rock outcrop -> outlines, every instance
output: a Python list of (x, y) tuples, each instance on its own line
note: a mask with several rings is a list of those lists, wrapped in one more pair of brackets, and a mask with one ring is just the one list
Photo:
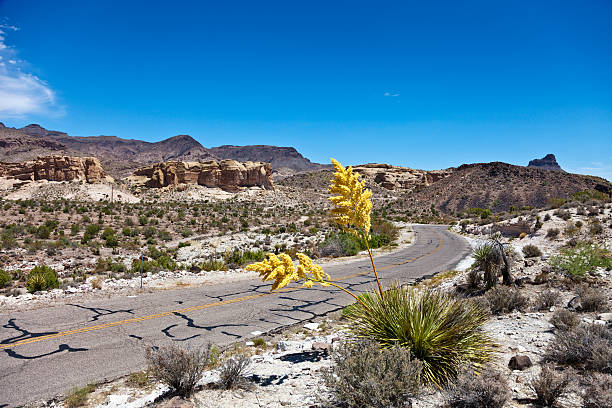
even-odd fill
[(138, 169), (127, 179), (133, 182), (144, 184), (149, 187), (156, 188), (184, 185), (200, 185), (210, 187), (218, 187), (224, 190), (234, 192), (249, 187), (261, 187), (265, 189), (273, 189), (272, 176), (272, 167), (269, 163), (257, 162), (240, 162), (232, 160), (224, 160), (220, 161), (194, 162), (172, 161), (159, 163)]
[(0, 177), (4, 177), (21, 180), (30, 180), (35, 181), (39, 180), (58, 181), (84, 181), (88, 183), (99, 183), (105, 181), (113, 181), (112, 177), (108, 176), (102, 167), (99, 160), (93, 157), (50, 156), (45, 156), (36, 159), (18, 163), (0, 163)]
[(391, 190), (401, 189), (404, 190), (412, 190), (417, 187), (425, 187), (452, 174), (454, 169), (438, 170), (433, 171), (417, 170), (405, 167), (394, 166), (387, 164), (366, 164), (364, 165), (353, 166), (353, 169), (358, 172), (369, 181), (372, 181), (384, 188)]
[(556, 160), (555, 154), (548, 154), (541, 159), (535, 159), (530, 161), (527, 167), (534, 167), (546, 170), (564, 171), (559, 165)]

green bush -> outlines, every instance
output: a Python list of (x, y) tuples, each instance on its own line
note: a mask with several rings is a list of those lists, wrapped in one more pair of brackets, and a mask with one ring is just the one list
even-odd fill
[(326, 384), (330, 392), (333, 406), (352, 408), (370, 407), (377, 408), (397, 408), (409, 406), (409, 400), (419, 392), (422, 363), (413, 359), (409, 350), (396, 346), (386, 349), (380, 349), (377, 343), (371, 340), (343, 343), (334, 355), (335, 366), (325, 376)]
[(12, 281), (12, 279), (11, 275), (7, 272), (1, 269), (0, 270), (0, 288), (3, 288), (11, 285)]
[(488, 313), (474, 302), (456, 298), (449, 294), (430, 290), (406, 289), (394, 285), (381, 296), (378, 292), (362, 298), (365, 307), (358, 303), (354, 309), (348, 313), (348, 318), (352, 321), (351, 330), (357, 337), (374, 339), (385, 349), (397, 344), (410, 350), (412, 357), (423, 363), (423, 375), (426, 382), (441, 386), (456, 377), (459, 367), (466, 363), (477, 365), (488, 360), (493, 349), (493, 342), (481, 329), (488, 319)]
[(228, 265), (235, 266), (242, 266), (249, 263), (255, 262), (259, 262), (264, 260), (265, 256), (264, 252), (260, 250), (248, 250), (246, 251), (234, 250), (224, 254), (224, 263)]
[(582, 243), (573, 248), (568, 248), (562, 249), (560, 255), (552, 257), (549, 264), (558, 272), (565, 274), (573, 278), (579, 278), (583, 277), (588, 273), (592, 273), (597, 267), (612, 268), (612, 259), (608, 250), (594, 244)]
[(56, 288), (58, 288), (60, 284), (56, 271), (49, 267), (45, 265), (38, 265), (31, 270), (29, 274), (28, 278), (26, 282), (26, 286), (27, 290), (31, 293)]

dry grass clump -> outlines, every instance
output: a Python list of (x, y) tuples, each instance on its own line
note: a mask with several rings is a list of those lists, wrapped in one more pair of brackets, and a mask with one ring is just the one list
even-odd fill
[(176, 345), (162, 346), (158, 348), (148, 348), (146, 351), (146, 357), (148, 369), (152, 376), (170, 387), (173, 393), (178, 396), (187, 397), (192, 394), (207, 365), (208, 365), (211, 353), (211, 346), (210, 343), (207, 347), (195, 349), (184, 349)]
[(571, 378), (569, 372), (557, 372), (554, 368), (549, 365), (543, 365), (540, 374), (530, 382), (530, 386), (536, 394), (536, 404), (545, 407), (555, 407), (559, 398), (568, 392), (568, 387), (571, 382)]
[(589, 378), (583, 398), (582, 408), (593, 408), (612, 407), (612, 375), (598, 374), (594, 374)]
[(523, 253), (526, 258), (543, 256), (542, 255), (542, 253), (538, 246), (529, 244), (523, 247), (522, 250)]
[(448, 389), (447, 406), (450, 408), (502, 408), (511, 396), (511, 392), (504, 375), (487, 365), (478, 375), (472, 369), (466, 369), (460, 372), (455, 383)]
[(557, 309), (553, 314), (551, 318), (550, 323), (554, 325), (557, 330), (565, 331), (573, 329), (579, 325), (581, 321), (580, 316), (576, 313), (570, 311), (566, 309)]
[(591, 324), (587, 325), (580, 325), (571, 329), (557, 332), (554, 339), (551, 342), (545, 354), (545, 360), (559, 364), (579, 367), (587, 370), (591, 370), (606, 373), (612, 373), (612, 328), (596, 324)]
[(587, 312), (596, 312), (604, 310), (608, 302), (608, 300), (604, 292), (600, 289), (584, 285), (578, 289), (578, 295), (580, 299), (581, 310)]
[(251, 360), (248, 356), (241, 354), (233, 356), (223, 362), (219, 370), (219, 374), (220, 378), (218, 384), (219, 388), (227, 390), (232, 389), (247, 389), (251, 388), (252, 384), (246, 377)]
[(546, 238), (553, 239), (557, 238), (559, 234), (559, 229), (557, 228), (551, 228), (549, 229), (548, 229), (546, 234)]
[(536, 309), (541, 310), (549, 309), (553, 306), (557, 305), (559, 302), (559, 298), (560, 294), (558, 291), (548, 288), (538, 294), (535, 301)]
[(506, 286), (497, 286), (490, 290), (485, 295), (485, 299), (490, 309), (492, 314), (498, 314), (509, 313), (515, 310), (519, 310), (520, 311), (525, 310), (528, 304), (528, 299), (517, 290)]
[(362, 340), (342, 344), (334, 354), (335, 365), (325, 376), (326, 383), (331, 395), (331, 403), (335, 406), (346, 408), (359, 408), (363, 407), (384, 408), (398, 408), (407, 406), (409, 400), (419, 393), (422, 365), (420, 361), (411, 359), (409, 350), (397, 346), (381, 350), (378, 344), (371, 340)]

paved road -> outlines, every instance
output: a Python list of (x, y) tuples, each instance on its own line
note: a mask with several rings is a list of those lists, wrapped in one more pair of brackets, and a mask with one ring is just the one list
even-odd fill
[[(0, 313), (0, 407), (12, 407), (43, 398), (49, 398), (90, 382), (114, 378), (142, 368), (144, 345), (177, 342), (194, 347), (208, 342), (225, 345), (249, 336), (252, 331), (267, 331), (309, 319), (340, 308), (352, 302), (350, 296), (334, 288), (290, 288), (274, 294), (269, 293), (270, 285), (256, 280), (245, 280), (224, 285), (211, 285), (143, 294), (136, 297), (121, 297), (70, 304), (32, 311)], [(416, 242), (408, 248), (376, 257), (376, 264), (384, 284), (395, 280), (408, 281), (451, 269), (468, 253), (468, 244), (464, 239), (448, 232), (444, 226), (415, 226)], [(344, 264), (327, 267), (326, 272), (352, 290), (359, 292), (373, 287), (369, 260), (365, 259)]]

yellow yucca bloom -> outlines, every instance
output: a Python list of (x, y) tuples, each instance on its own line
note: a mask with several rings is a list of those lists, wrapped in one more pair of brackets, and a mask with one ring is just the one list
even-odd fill
[(346, 231), (365, 238), (369, 237), (371, 222), (370, 216), (372, 208), (371, 198), (372, 194), (371, 190), (365, 188), (365, 181), (360, 181), (358, 173), (354, 172), (350, 165), (347, 169), (332, 157), (331, 161), (335, 170), (334, 177), (330, 186), (330, 194), (337, 194), (329, 199), (335, 206), (332, 212), (336, 222)]
[(313, 263), (311, 259), (306, 255), (301, 253), (297, 254), (299, 265), (295, 267), (290, 256), (284, 253), (277, 256), (268, 252), (266, 260), (248, 265), (245, 270), (258, 272), (263, 281), (274, 281), (271, 291), (285, 287), (292, 281), (298, 282), (305, 279), (304, 287), (312, 287), (316, 281), (326, 287), (328, 283), (324, 280), (330, 280), (329, 275), (325, 273), (321, 267)]

